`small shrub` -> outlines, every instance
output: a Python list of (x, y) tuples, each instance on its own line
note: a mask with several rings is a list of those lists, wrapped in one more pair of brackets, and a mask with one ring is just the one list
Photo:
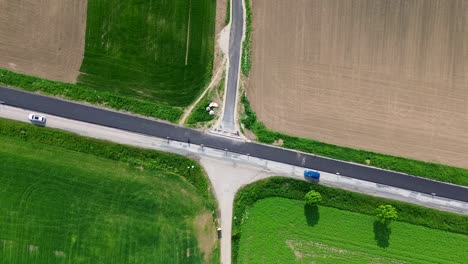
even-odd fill
[(316, 206), (317, 205), (322, 201), (322, 197), (320, 193), (313, 190), (312, 190), (308, 192), (304, 197), (306, 205), (312, 206)]
[(376, 214), (377, 220), (383, 224), (387, 225), (394, 221), (398, 218), (398, 214), (395, 208), (391, 205), (379, 205), (376, 210)]

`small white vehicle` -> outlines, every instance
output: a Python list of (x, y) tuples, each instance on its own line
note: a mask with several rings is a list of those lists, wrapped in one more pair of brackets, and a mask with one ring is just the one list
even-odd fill
[(46, 121), (46, 117), (38, 114), (29, 114), (28, 119), (32, 122), (38, 124), (45, 125)]

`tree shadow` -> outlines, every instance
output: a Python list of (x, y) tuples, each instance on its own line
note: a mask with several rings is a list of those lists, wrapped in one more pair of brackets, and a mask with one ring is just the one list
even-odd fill
[(320, 216), (318, 208), (318, 206), (311, 206), (306, 204), (305, 206), (304, 204), (304, 213), (306, 220), (306, 221), (309, 226), (313, 226), (317, 224), (319, 220)]
[(386, 248), (390, 245), (389, 241), (391, 233), (391, 229), (389, 225), (378, 221), (375, 221), (373, 225), (374, 237), (376, 241), (378, 246), (382, 248)]

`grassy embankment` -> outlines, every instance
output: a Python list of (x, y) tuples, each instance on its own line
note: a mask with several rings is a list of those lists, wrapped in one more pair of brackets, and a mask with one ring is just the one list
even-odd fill
[(226, 10), (225, 25), (228, 25), (230, 21), (230, 12), (231, 4), (230, 0), (227, 0), (226, 6)]
[[(400, 202), (327, 187), (313, 183), (278, 177), (256, 182), (241, 189), (236, 196), (235, 201), (233, 225), (233, 255), (234, 263), (255, 263), (259, 261), (285, 263), (320, 261), (318, 263), (366, 263), (371, 261), (388, 262), (392, 260), (403, 260), (420, 263), (428, 263), (455, 262), (466, 257), (466, 253), (463, 249), (468, 242), (468, 217), (435, 210)], [(383, 230), (374, 224), (375, 207), (382, 204), (392, 204), (399, 212), (399, 221), (392, 223), (389, 230)], [(317, 211), (304, 206), (303, 197), (311, 188), (322, 194), (323, 200)]]
[(0, 202), (0, 258), (4, 263), (198, 263), (219, 257), (215, 227), (212, 214), (216, 207), (209, 183), (201, 167), (194, 161), (177, 155), (131, 147), (79, 136), (61, 131), (8, 120), (0, 119)]
[(244, 93), (241, 98), (244, 109), (244, 114), (241, 120), (242, 124), (256, 135), (258, 141), (269, 144), (282, 139), (282, 147), (288, 148), (332, 158), (342, 160), (368, 165), (389, 170), (396, 171), (427, 178), (456, 184), (468, 186), (468, 169), (461, 168), (421, 161), (400, 157), (376, 153), (368, 151), (348, 148), (320, 142), (310, 139), (296, 137), (272, 131), (266, 128), (264, 124), (257, 120), (256, 114), (251, 107), (249, 101)]
[(244, 0), (245, 7), (246, 13), (246, 18), (245, 23), (246, 27), (245, 34), (245, 38), (242, 44), (241, 70), (244, 75), (247, 76), (249, 75), (251, 68), (251, 60), (252, 32), (252, 17), (251, 4), (250, 0)]
[[(190, 127), (195, 127), (198, 125), (206, 125), (211, 123), (209, 122), (215, 120), (215, 116), (210, 116), (206, 108), (212, 101), (216, 101), (215, 98), (219, 98), (219, 100), (223, 100), (223, 94), (225, 83), (225, 76), (224, 74), (221, 80), (218, 85), (206, 93), (202, 100), (197, 104), (188, 118), (186, 124)], [(220, 108), (215, 110), (219, 115)]]
[(83, 101), (108, 107), (175, 122), (180, 118), (183, 112), (180, 108), (188, 105), (199, 95), (211, 78), (214, 44), (215, 2), (210, 0), (192, 1), (179, 0), (162, 2), (153, 0), (144, 2), (108, 0), (90, 1), (87, 8), (87, 22), (84, 60), (81, 66), (78, 84), (67, 84), (14, 73), (6, 70), (0, 70), (0, 84), (50, 95), (62, 96), (71, 100)]

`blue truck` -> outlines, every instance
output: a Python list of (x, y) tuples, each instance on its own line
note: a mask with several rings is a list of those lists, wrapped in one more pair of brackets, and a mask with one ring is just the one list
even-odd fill
[(309, 170), (305, 170), (304, 173), (304, 177), (306, 178), (319, 179), (320, 177), (320, 173), (315, 171)]

